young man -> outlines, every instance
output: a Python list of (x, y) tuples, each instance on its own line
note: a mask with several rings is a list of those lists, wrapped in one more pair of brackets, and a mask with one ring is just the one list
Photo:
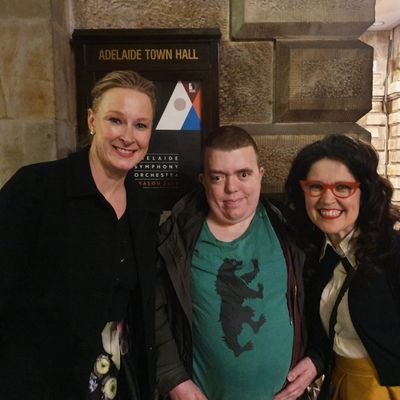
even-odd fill
[(207, 136), (204, 149), (203, 172), (200, 176), (202, 189), (189, 194), (176, 204), (169, 218), (161, 228), (159, 251), (160, 255), (160, 284), (158, 290), (156, 325), (158, 387), (161, 394), (175, 400), (225, 400), (270, 399), (284, 386), (289, 369), (301, 356), (302, 331), (300, 315), (303, 300), (302, 295), (301, 271), (303, 256), (290, 242), (285, 232), (279, 211), (268, 202), (260, 200), (261, 185), (264, 169), (259, 164), (257, 147), (252, 137), (243, 129), (233, 126), (223, 126)]

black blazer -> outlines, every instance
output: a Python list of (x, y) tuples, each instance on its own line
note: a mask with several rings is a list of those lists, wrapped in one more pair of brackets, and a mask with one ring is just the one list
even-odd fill
[[(362, 265), (358, 265), (358, 271), (351, 282), (348, 293), (349, 310), (352, 322), (377, 371), (380, 384), (384, 386), (400, 386), (400, 238), (395, 236), (392, 244), (394, 251), (391, 265), (384, 272), (370, 271), (366, 274)], [(322, 326), (319, 311), (320, 300), (323, 289), (332, 277), (334, 266), (329, 270), (322, 270), (311, 282), (306, 291), (306, 300), (309, 331), (309, 345), (306, 353), (313, 361), (320, 373), (325, 372), (328, 367), (328, 361), (332, 351), (329, 347), (328, 338)]]
[[(88, 158), (88, 148), (62, 160), (32, 165), (21, 169), (0, 191), (0, 390), (5, 399), (32, 400), (77, 400), (85, 398), (88, 388), (89, 375), (101, 344), (101, 332), (106, 322), (107, 305), (112, 301), (112, 284), (118, 277), (116, 270), (119, 264), (115, 231), (117, 220), (114, 211), (97, 189), (91, 175)], [(125, 181), (130, 226), (132, 233), (132, 246), (138, 273), (139, 290), (132, 301), (128, 318), (131, 322), (131, 328), (142, 345), (134, 349), (135, 361), (139, 366), (142, 400), (153, 398), (154, 382), (154, 295), (156, 240), (159, 216), (145, 199), (142, 191), (135, 183), (129, 173)]]

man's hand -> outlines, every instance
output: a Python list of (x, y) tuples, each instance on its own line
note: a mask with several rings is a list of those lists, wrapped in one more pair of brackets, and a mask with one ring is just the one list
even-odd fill
[(294, 400), (298, 398), (304, 391), (310, 383), (314, 380), (317, 375), (317, 371), (315, 366), (309, 357), (305, 357), (290, 371), (287, 378), (290, 383), (280, 392), (274, 396), (273, 400)]
[(193, 382), (192, 380), (188, 380), (181, 383), (169, 392), (169, 398), (172, 400), (207, 400), (207, 399), (200, 390)]

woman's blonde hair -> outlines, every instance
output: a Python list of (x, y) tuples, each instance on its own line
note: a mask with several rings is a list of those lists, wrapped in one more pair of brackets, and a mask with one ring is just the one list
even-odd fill
[(130, 70), (121, 70), (119, 71), (113, 71), (107, 74), (96, 82), (91, 92), (92, 100), (92, 107), (93, 111), (96, 111), (99, 103), (104, 93), (113, 88), (121, 88), (134, 89), (147, 95), (151, 102), (154, 115), (156, 104), (155, 87), (154, 83), (138, 74), (137, 72)]

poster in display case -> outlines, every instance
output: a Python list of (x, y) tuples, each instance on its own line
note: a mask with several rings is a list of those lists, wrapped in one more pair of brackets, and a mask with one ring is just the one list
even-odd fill
[(87, 143), (88, 132), (86, 116), (86, 111), (90, 106), (90, 91), (95, 81), (112, 70), (133, 69), (155, 83), (157, 102), (152, 137), (148, 153), (141, 163), (137, 165), (133, 172), (134, 179), (147, 191), (149, 195), (162, 209), (167, 210), (183, 195), (198, 185), (198, 176), (201, 166), (201, 151), (202, 143), (207, 133), (218, 127), (218, 46), (220, 35), (219, 29), (141, 29), (114, 30), (100, 29), (102, 30), (76, 30), (73, 34), (73, 44), (76, 62), (77, 92), (78, 141), (80, 148)]

